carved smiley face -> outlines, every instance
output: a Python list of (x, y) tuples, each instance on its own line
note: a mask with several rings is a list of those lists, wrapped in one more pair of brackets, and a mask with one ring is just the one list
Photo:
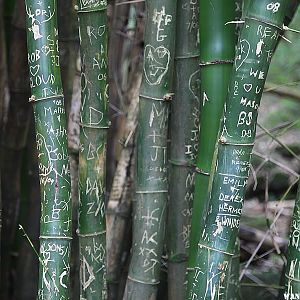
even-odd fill
[(146, 45), (145, 47), (144, 54), (144, 74), (149, 85), (159, 85), (167, 72), (169, 67), (170, 59), (170, 53), (168, 49), (163, 46), (160, 46), (156, 48), (150, 45)]

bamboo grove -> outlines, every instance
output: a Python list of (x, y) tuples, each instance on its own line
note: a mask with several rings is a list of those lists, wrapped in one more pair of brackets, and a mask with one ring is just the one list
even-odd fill
[[(287, 43), (286, 33), (290, 22), (297, 13), (299, 0), (129, 0), (0, 0), (0, 119), (1, 129), (0, 210), (1, 268), (0, 299), (83, 300), (235, 300), (242, 299), (244, 272), (240, 272), (240, 236), (241, 218), (251, 174), (259, 111), (265, 84), (273, 56), (281, 42)], [(300, 190), (298, 186), (287, 249), (274, 247), (284, 262), (280, 283), (265, 288), (272, 291), (275, 298), (293, 300), (300, 296), (300, 248), (299, 244)], [(13, 254), (19, 246), (24, 251), (15, 262)], [(18, 245), (17, 227), (25, 244), (24, 249)], [(31, 271), (23, 272), (19, 292), (17, 287), (23, 265)], [(278, 141), (272, 131), (265, 130), (265, 134)], [(24, 209), (24, 198), (28, 199), (28, 207)], [(25, 277), (33, 281), (28, 285)], [(281, 251), (286, 251), (284, 259)]]

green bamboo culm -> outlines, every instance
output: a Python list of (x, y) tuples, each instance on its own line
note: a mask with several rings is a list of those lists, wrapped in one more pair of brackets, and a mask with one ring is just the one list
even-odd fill
[(70, 292), (69, 288), (70, 280), (69, 276), (70, 270), (70, 248), (72, 236), (71, 231), (71, 194), (65, 113), (60, 71), (58, 46), (57, 9), (56, 0), (43, 0), (37, 1), (25, 0), (27, 25), (27, 42), (31, 89), (32, 95), (30, 100), (33, 104), (36, 130), (36, 138), (39, 162), (39, 171), (41, 191), (40, 256), (39, 284), (38, 299), (58, 300), (65, 299), (70, 299)]
[(124, 299), (137, 300), (155, 299), (160, 277), (160, 265), (164, 242), (164, 236), (166, 217), (166, 208), (168, 193), (168, 173), (167, 140), (169, 107), (172, 96), (173, 66), (175, 47), (176, 13), (176, 0), (146, 0), (146, 9), (145, 40), (143, 71), (143, 78), (140, 93), (138, 128), (137, 153), (136, 194), (133, 206), (133, 239), (132, 254)]
[(77, 7), (79, 19), (81, 59), (81, 97), (82, 101), (81, 105), (79, 171), (79, 220), (78, 229), (80, 252), (80, 271), (81, 299), (107, 299), (106, 274), (106, 239), (105, 208), (105, 177), (107, 133), (109, 127), (108, 112), (108, 70), (107, 45), (108, 39), (107, 16), (107, 1), (79, 1)]
[(171, 105), (171, 110), (170, 133), (171, 138), (170, 151), (170, 174), (167, 234), (168, 262), (168, 290), (169, 299), (185, 299), (185, 291), (184, 286), (189, 244), (189, 236), (191, 225), (191, 214), (194, 191), (194, 168), (198, 142), (200, 97), (199, 94), (200, 79), (199, 74), (199, 41), (198, 35), (199, 27), (199, 1), (177, 0), (177, 15), (174, 83), (174, 89), (175, 95)]
[(210, 171), (214, 153), (215, 146), (219, 130), (220, 123), (230, 81), (235, 53), (235, 49), (237, 38), (235, 31), (235, 24), (224, 25), (228, 22), (235, 20), (236, 0), (230, 0), (227, 1), (217, 0), (212, 1), (200, 1), (200, 61), (201, 59), (200, 68), (201, 84), (200, 93), (202, 104), (200, 120), (200, 127), (199, 144), (197, 156), (197, 165), (195, 183), (195, 191), (193, 207), (189, 257), (188, 268), (189, 272), (194, 269), (195, 265), (199, 239), (203, 229), (205, 216), (208, 203), (206, 203)]
[(290, 238), (288, 247), (287, 258), (287, 263), (285, 271), (285, 290), (282, 299), (288, 300), (297, 299), (300, 294), (300, 271), (299, 273), (300, 267), (299, 263), (300, 253), (299, 235), (300, 213), (300, 184), (298, 187), (298, 192), (295, 203), (295, 206), (292, 219), (290, 233)]
[(251, 154), (255, 137), (257, 114), (270, 62), (279, 37), (282, 31), (284, 17), (288, 0), (281, 0), (276, 2), (268, 0), (252, 0), (245, 15), (245, 21), (241, 29), (233, 71), (227, 99), (224, 108), (224, 115), (215, 152), (208, 191), (208, 200), (209, 205), (205, 221), (205, 226), (199, 242), (195, 268), (190, 277), (188, 299), (227, 299), (226, 290), (228, 283), (232, 259), (235, 253), (235, 246), (243, 204), (247, 182), (249, 175)]

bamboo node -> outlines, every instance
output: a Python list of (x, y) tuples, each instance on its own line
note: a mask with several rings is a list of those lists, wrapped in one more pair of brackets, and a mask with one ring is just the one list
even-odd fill
[(80, 236), (81, 238), (88, 237), (93, 237), (102, 235), (106, 233), (106, 230), (98, 232), (91, 233), (85, 234), (81, 234), (77, 228), (76, 232), (79, 238)]
[(29, 98), (29, 102), (34, 102), (36, 100), (36, 96), (34, 95), (33, 95)]
[(157, 285), (161, 282), (154, 279), (151, 279), (151, 283), (137, 279), (130, 276), (128, 276), (128, 279), (132, 280), (131, 281), (147, 285)]
[(208, 176), (210, 176), (210, 173), (206, 172), (202, 169), (196, 166), (195, 169), (195, 171), (196, 173)]
[(65, 97), (61, 94), (57, 94), (59, 95), (54, 95), (50, 96), (37, 98), (35, 95), (33, 95), (29, 98), (29, 102), (35, 102), (39, 101), (48, 100), (60, 98), (61, 98)]
[(46, 239), (44, 240), (51, 239), (55, 239), (53, 240), (57, 239), (68, 240), (72, 240), (73, 238), (69, 236), (65, 236), (53, 235), (54, 236), (46, 235), (41, 235), (40, 234), (39, 239)]
[(169, 162), (170, 164), (181, 167), (185, 167), (190, 168), (194, 166), (189, 162), (191, 161), (178, 160), (174, 160), (170, 159)]
[(270, 26), (277, 28), (279, 31), (283, 31), (283, 28), (275, 24), (268, 21), (250, 16), (245, 16), (245, 19), (255, 20), (254, 21), (262, 23), (267, 25)]
[(101, 126), (89, 124), (86, 124), (81, 122), (78, 124), (82, 127), (94, 129), (109, 129), (111, 123), (112, 122), (108, 121), (106, 127), (105, 125)]
[(223, 136), (221, 136), (219, 140), (220, 143), (222, 144), (226, 144), (227, 143), (227, 139)]
[(214, 248), (200, 243), (198, 243), (198, 247), (201, 248), (205, 248), (212, 251), (225, 254), (226, 255), (228, 255), (232, 257), (235, 255), (232, 253), (228, 252)]
[(235, 62), (232, 60), (217, 60), (213, 61), (201, 61), (199, 64), (200, 67), (202, 67), (214, 65), (228, 64), (232, 64)]
[(163, 100), (166, 101), (171, 101), (173, 99), (174, 93), (166, 93), (168, 94), (164, 95)]

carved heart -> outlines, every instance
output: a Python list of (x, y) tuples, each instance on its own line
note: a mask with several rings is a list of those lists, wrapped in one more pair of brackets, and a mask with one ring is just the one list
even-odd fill
[(44, 45), (44, 47), (43, 45), (41, 49), (43, 53), (47, 56), (48, 55), (50, 51), (50, 47), (46, 45)]
[(237, 71), (243, 64), (248, 57), (250, 52), (250, 45), (248, 41), (244, 39), (240, 42), (240, 46), (239, 46), (235, 61), (235, 67)]
[(248, 92), (252, 89), (252, 84), (244, 84), (244, 89), (247, 93)]
[(200, 70), (198, 70), (192, 74), (189, 79), (189, 88), (191, 92), (197, 101), (198, 103), (199, 101), (199, 95), (198, 93), (200, 85)]
[(32, 76), (36, 76), (37, 72), (38, 73), (40, 66), (38, 65), (34, 65), (36, 66), (30, 66), (30, 72)]
[(167, 72), (169, 67), (170, 59), (170, 53), (168, 49), (163, 46), (160, 46), (156, 48), (150, 45), (146, 45), (145, 47), (144, 54), (144, 73), (147, 81), (149, 85), (159, 85)]

